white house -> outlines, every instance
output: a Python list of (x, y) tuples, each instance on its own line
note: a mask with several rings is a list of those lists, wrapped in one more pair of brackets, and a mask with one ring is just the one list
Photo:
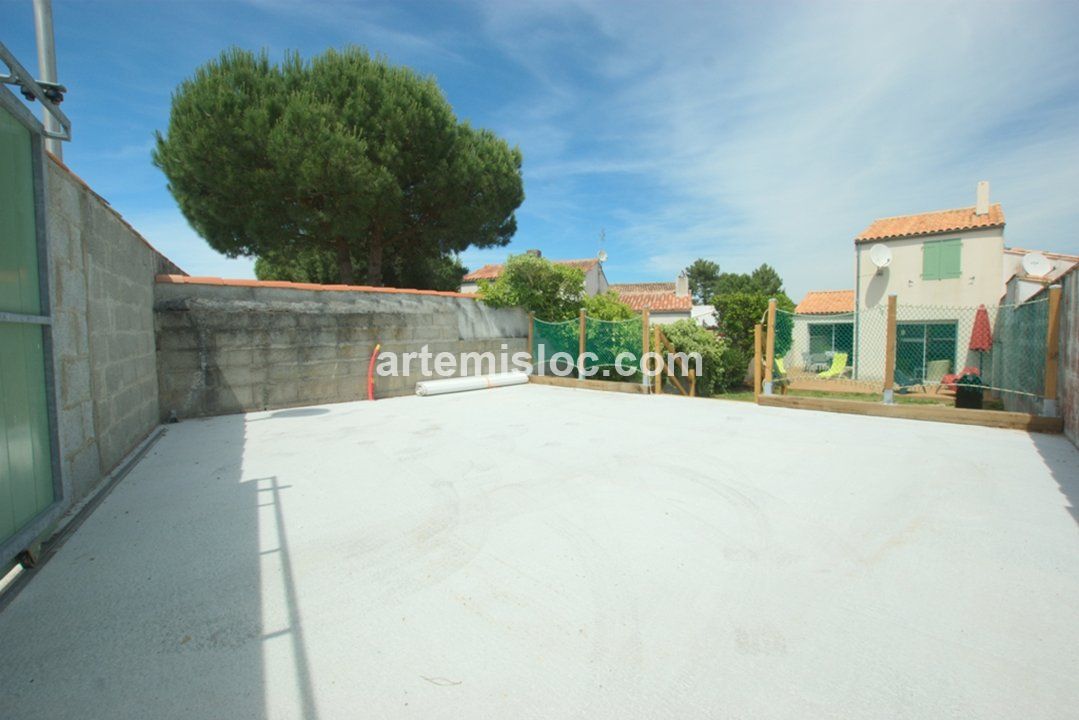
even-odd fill
[[(558, 260), (550, 261), (556, 264), (574, 267), (582, 270), (585, 274), (585, 293), (590, 296), (606, 292), (609, 286), (603, 268), (602, 262), (598, 257), (588, 259)], [(504, 268), (504, 264), (489, 264), (465, 275), (462, 279), (460, 291), (464, 293), (478, 292), (480, 280), (494, 281), (500, 276)], [(541, 250), (531, 249), (525, 253), (538, 257), (542, 257)]]
[(994, 308), (1005, 302), (1021, 302), (1072, 266), (1079, 258), (1050, 253), (1052, 272), (1036, 279), (1022, 275), (1022, 259), (1032, 251), (1004, 248), (1005, 216), (1000, 204), (989, 204), (989, 182), (978, 183), (975, 206), (875, 220), (855, 238), (854, 376), (865, 381), (883, 376), (882, 320), (889, 294), (897, 295), (898, 306), (896, 374), (936, 383), (944, 375), (978, 363), (976, 355), (967, 351), (977, 307), (984, 305), (995, 322)]

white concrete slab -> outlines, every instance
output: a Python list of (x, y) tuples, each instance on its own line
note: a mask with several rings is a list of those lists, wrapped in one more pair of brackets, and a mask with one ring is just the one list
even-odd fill
[(744, 404), (524, 386), (465, 394), (339, 405), (184, 422), (168, 432), (0, 617), (0, 718), (37, 718), (749, 718), (1072, 718), (1079, 706), (1079, 454), (1066, 439), (1001, 430), (757, 407)]

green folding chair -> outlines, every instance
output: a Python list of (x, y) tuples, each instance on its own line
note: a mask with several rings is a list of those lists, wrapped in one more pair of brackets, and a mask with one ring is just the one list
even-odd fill
[(842, 376), (846, 369), (848, 353), (838, 352), (833, 355), (832, 361), (832, 365), (828, 370), (818, 373), (818, 378), (827, 379)]

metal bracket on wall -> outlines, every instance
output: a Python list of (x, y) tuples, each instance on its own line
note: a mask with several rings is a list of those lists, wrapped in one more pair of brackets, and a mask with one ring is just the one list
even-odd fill
[(9, 73), (0, 76), (0, 83), (19, 86), (21, 94), (31, 101), (36, 100), (40, 102), (47, 112), (54, 117), (63, 130), (59, 133), (42, 130), (44, 136), (65, 141), (71, 141), (71, 122), (58, 106), (63, 99), (66, 88), (62, 85), (54, 83), (43, 83), (35, 80), (32, 74), (20, 63), (6, 46), (0, 43), (0, 60), (8, 67)]

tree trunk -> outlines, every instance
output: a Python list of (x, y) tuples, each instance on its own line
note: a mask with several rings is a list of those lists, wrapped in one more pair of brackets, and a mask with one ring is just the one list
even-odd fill
[(350, 285), (355, 284), (355, 276), (348, 241), (344, 238), (338, 238), (335, 243), (335, 248), (339, 274), (339, 282), (343, 284)]
[(372, 286), (379, 286), (383, 285), (383, 238), (380, 230), (376, 228), (371, 234), (369, 240), (367, 271), (367, 283)]

